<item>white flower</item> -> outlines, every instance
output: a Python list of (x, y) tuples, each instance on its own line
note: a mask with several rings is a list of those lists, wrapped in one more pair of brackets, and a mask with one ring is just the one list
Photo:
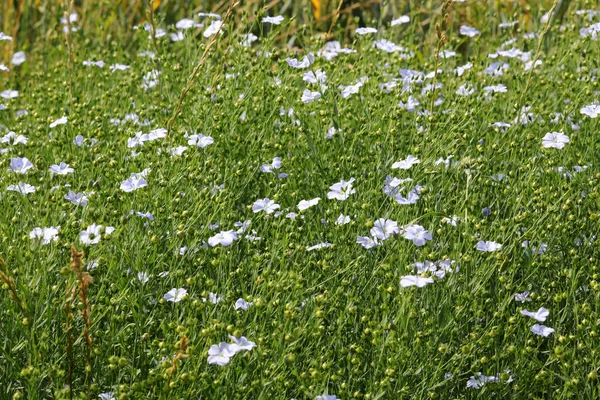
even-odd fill
[(416, 246), (422, 246), (426, 244), (426, 242), (432, 240), (432, 235), (420, 225), (412, 225), (403, 229), (403, 236), (405, 239), (412, 240)]
[(483, 87), (483, 90), (487, 93), (485, 94), (494, 93), (505, 93), (507, 92), (507, 88), (505, 85), (501, 84), (493, 86), (487, 86)]
[(122, 71), (126, 70), (130, 68), (130, 66), (122, 64), (120, 64), (116, 63), (118, 64), (113, 64), (109, 66), (109, 68), (113, 74), (116, 70)]
[(460, 96), (469, 96), (476, 92), (474, 87), (472, 87), (468, 82), (463, 85), (460, 85), (456, 90), (456, 94)]
[(590, 27), (585, 27), (580, 29), (580, 34), (582, 38), (586, 38), (589, 35), (592, 40), (597, 41), (600, 36), (600, 22), (589, 26)]
[(475, 89), (471, 84), (467, 82), (459, 87), (456, 91), (455, 93), (458, 95), (463, 96), (469, 96), (475, 93)]
[(223, 18), (218, 14), (214, 13), (210, 13), (200, 12), (199, 11), (198, 16), (203, 17), (207, 17), (212, 18), (219, 19)]
[(167, 301), (177, 303), (175, 302), (180, 302), (186, 295), (187, 297), (187, 290), (183, 288), (173, 288), (164, 295), (163, 298)]
[(410, 21), (410, 17), (406, 15), (403, 15), (398, 18), (391, 21), (391, 26), (394, 26), (409, 23)]
[(318, 71), (312, 72), (314, 71), (309, 71), (303, 74), (303, 80), (310, 84), (319, 84), (322, 92), (323, 92), (329, 87), (325, 84), (327, 79), (327, 74), (320, 69), (316, 70)]
[(102, 400), (118, 400), (114, 397), (114, 393), (112, 392), (107, 392), (103, 393), (100, 393), (98, 397)]
[(524, 302), (529, 302), (532, 300), (529, 296), (530, 292), (528, 291), (526, 291), (522, 293), (517, 293), (514, 295), (515, 299), (515, 301)]
[(233, 225), (239, 229), (235, 232), (238, 234), (241, 234), (245, 232), (249, 227), (251, 223), (251, 221), (250, 220), (246, 220), (242, 222), (237, 222)]
[(22, 51), (21, 51), (14, 53), (14, 54), (11, 61), (13, 65), (18, 66), (25, 62), (26, 60), (26, 56), (24, 52)]
[(420, 198), (419, 194), (423, 188), (421, 186), (417, 185), (411, 189), (408, 194), (407, 198), (403, 197), (402, 193), (397, 193), (395, 197), (397, 203), (402, 205), (406, 205), (415, 204)]
[(248, 340), (246, 337), (242, 336), (240, 338), (236, 338), (236, 337), (232, 335), (228, 335), (230, 339), (235, 343), (231, 345), (231, 347), (236, 353), (243, 350), (244, 351), (251, 351), (257, 345), (253, 342)]
[(280, 205), (275, 203), (275, 201), (268, 198), (264, 198), (266, 199), (262, 199), (256, 200), (252, 206), (253, 213), (257, 213), (264, 210), (267, 215), (272, 213), (276, 210), (280, 208)]
[(258, 37), (255, 35), (251, 33), (247, 33), (249, 34), (245, 34), (242, 36), (242, 40), (240, 43), (245, 47), (251, 47), (251, 44), (257, 40), (258, 40)]
[[(156, 70), (151, 70), (151, 71), (144, 75), (143, 80), (141, 87), (145, 90), (147, 90), (154, 87), (159, 84), (159, 80), (158, 78), (160, 74), (160, 71)], [(154, 56), (150, 57), (154, 59)], [(155, 53), (151, 53), (149, 54), (153, 54)]]
[(24, 158), (11, 158), (9, 166), (8, 171), (13, 172), (20, 174), (25, 174), (31, 169), (34, 167), (33, 165), (27, 158), (23, 157)]
[(388, 219), (381, 218), (376, 220), (373, 227), (370, 231), (371, 235), (376, 238), (380, 240), (386, 240), (394, 234), (399, 234), (399, 229), (398, 225), (395, 221)]
[(411, 155), (409, 155), (406, 159), (398, 162), (393, 163), (392, 167), (390, 168), (395, 169), (401, 168), (399, 169), (407, 170), (411, 168), (412, 166), (420, 163), (419, 159)]
[(479, 31), (475, 28), (464, 25), (460, 26), (460, 34), (463, 35), (470, 37), (472, 37), (476, 36), (480, 34), (480, 31)]
[(535, 334), (540, 336), (547, 337), (556, 331), (553, 328), (547, 327), (543, 325), (536, 324), (529, 329)]
[(105, 62), (101, 60), (99, 61), (90, 61), (86, 60), (81, 63), (85, 66), (95, 66), (99, 68), (103, 68), (105, 64)]
[(479, 241), (476, 246), (476, 249), (480, 251), (487, 252), (493, 252), (501, 249), (502, 245), (498, 243), (491, 241)]
[(70, 23), (74, 23), (78, 21), (78, 14), (76, 13), (73, 13), (69, 14), (68, 19), (64, 17), (61, 17), (60, 21), (61, 23), (66, 25)]
[(49, 127), (52, 128), (57, 127), (55, 126), (66, 124), (68, 121), (68, 117), (64, 116), (50, 123)]
[(421, 288), (429, 284), (434, 283), (434, 280), (430, 277), (424, 278), (420, 276), (410, 275), (406, 276), (401, 277), (400, 286), (405, 287), (415, 286), (419, 288)]
[(172, 148), (168, 148), (167, 150), (171, 155), (171, 157), (178, 157), (182, 156), (185, 151), (187, 150), (187, 146), (179, 146)]
[(184, 40), (185, 38), (182, 31), (178, 31), (174, 33), (169, 34), (172, 42), (176, 42)]
[(404, 51), (403, 47), (399, 46), (391, 41), (385, 39), (381, 39), (373, 42), (373, 46), (380, 50), (390, 53), (392, 53), (398, 51)]
[(541, 60), (536, 60), (534, 64), (534, 61), (532, 60), (528, 61), (524, 64), (524, 70), (527, 71), (532, 70), (530, 69), (535, 68), (543, 64), (543, 61)]
[(0, 143), (7, 143), (10, 145), (22, 144), (25, 145), (27, 144), (28, 140), (25, 136), (21, 135), (17, 135), (14, 131), (9, 131), (5, 136), (1, 137), (0, 138)]
[(493, 76), (499, 76), (503, 75), (504, 71), (509, 69), (509, 67), (510, 67), (508, 63), (498, 62), (492, 62), (484, 71), (485, 74)]
[(533, 312), (531, 312), (527, 310), (520, 310), (520, 313), (525, 316), (527, 316), (536, 320), (540, 322), (544, 322), (547, 318), (549, 314), (549, 311), (543, 307), (538, 310), (539, 311)]
[(148, 185), (147, 181), (142, 177), (137, 174), (132, 173), (130, 177), (122, 182), (120, 186), (120, 189), (126, 192), (131, 192), (144, 187)]
[(203, 35), (206, 39), (207, 38), (214, 35), (218, 32), (223, 33), (222, 26), (223, 28), (223, 21), (219, 20), (213, 20), (207, 29), (204, 31)]
[(545, 148), (553, 148), (560, 149), (564, 148), (565, 144), (570, 142), (570, 140), (568, 136), (561, 132), (552, 132), (546, 134), (542, 139), (542, 146)]
[(79, 147), (83, 146), (85, 140), (83, 136), (81, 135), (77, 135), (73, 140), (73, 144), (74, 144)]
[(477, 377), (473, 376), (471, 376), (467, 383), (467, 388), (470, 388), (479, 389), (488, 382), (499, 382), (499, 377), (495, 376), (486, 376), (481, 373), (481, 372), (477, 372)]
[(151, 221), (155, 220), (154, 219), (154, 216), (149, 212), (144, 213), (136, 211), (131, 210), (130, 213), (131, 214), (135, 213), (138, 217), (145, 218)]
[(410, 112), (414, 112), (416, 108), (416, 107), (420, 105), (420, 101), (416, 100), (411, 94), (408, 98), (407, 102), (405, 103), (401, 101), (399, 103), (399, 107), (403, 108)]
[(347, 199), (350, 195), (355, 193), (357, 191), (351, 186), (356, 179), (352, 178), (348, 181), (343, 180), (329, 187), (330, 190), (327, 195), (328, 199), (334, 199), (342, 201)]
[(353, 93), (354, 94), (358, 93), (363, 84), (362, 82), (359, 82), (353, 85), (345, 86), (341, 85), (339, 88), (341, 89), (341, 94), (342, 98), (346, 99), (350, 97)]
[(348, 224), (351, 221), (350, 216), (345, 216), (344, 214), (340, 214), (340, 215), (335, 222), (335, 224), (336, 226)]
[(339, 41), (330, 41), (326, 43), (322, 52), (322, 57), (329, 61), (336, 57), (341, 53), (354, 53), (357, 51), (350, 49), (346, 48), (342, 48)]
[(226, 247), (230, 245), (238, 238), (236, 232), (232, 230), (227, 231), (222, 231), (214, 236), (208, 239), (208, 244), (212, 247), (219, 245)]
[(229, 344), (222, 341), (219, 345), (212, 345), (208, 351), (208, 364), (212, 364), (220, 366), (224, 366), (228, 364), (230, 360), (236, 353), (236, 348)]
[(318, 84), (316, 83), (323, 85), (325, 84), (327, 78), (327, 74), (320, 69), (316, 70), (318, 71), (312, 72), (314, 71), (309, 71), (303, 74), (303, 80), (308, 83), (313, 84)]
[(472, 69), (473, 65), (471, 62), (468, 62), (468, 63), (462, 66), (457, 67), (454, 71), (457, 75), (458, 76), (462, 76), (466, 70)]
[[(211, 304), (216, 304), (220, 302), (223, 298), (223, 296), (221, 296), (215, 293), (210, 292), (208, 298), (208, 300)], [(202, 301), (206, 303), (207, 299), (206, 298), (202, 298)]]
[(340, 399), (336, 396), (334, 395), (322, 394), (324, 395), (317, 396), (316, 395), (315, 400), (338, 400)]
[(270, 17), (268, 16), (263, 18), (261, 21), (261, 22), (266, 23), (268, 23), (276, 25), (280, 25), (284, 18), (283, 16), (279, 15), (280, 16)]
[(12, 37), (7, 35), (3, 32), (0, 32), (0, 41), (12, 41), (13, 39)]
[(358, 28), (354, 31), (359, 35), (364, 35), (372, 33), (377, 33), (377, 29), (372, 27), (360, 27), (362, 28)]
[(314, 251), (312, 250), (317, 250), (323, 248), (327, 248), (332, 246), (332, 244), (327, 242), (323, 242), (307, 248), (307, 252)]
[(56, 165), (52, 165), (49, 170), (52, 173), (58, 175), (66, 175), (74, 172), (74, 169), (69, 167), (69, 165), (63, 162), (59, 163), (61, 164)]
[(235, 311), (236, 310), (241, 309), (245, 311), (249, 308), (253, 306), (253, 304), (252, 302), (248, 302), (241, 298), (237, 300), (234, 306)]
[(304, 56), (302, 60), (300, 61), (299, 61), (295, 58), (286, 58), (286, 62), (290, 67), (298, 69), (304, 69), (310, 66), (314, 61), (314, 56), (311, 54), (307, 54), (309, 55)]
[(0, 93), (0, 97), (6, 99), (13, 99), (18, 97), (19, 96), (19, 92), (15, 90), (6, 90), (1, 92)]
[(301, 200), (298, 204), (298, 209), (301, 211), (305, 210), (318, 204), (321, 199), (317, 197), (318, 198), (316, 198), (309, 200)]
[(580, 111), (581, 114), (586, 115), (591, 118), (597, 118), (600, 114), (600, 104), (594, 104), (583, 107)]
[(274, 173), (273, 170), (276, 169), (280, 169), (282, 164), (281, 159), (280, 157), (275, 157), (271, 163), (272, 164), (265, 164), (261, 165), (260, 170), (261, 172), (266, 173)]
[(31, 231), (29, 235), (31, 239), (41, 239), (43, 244), (45, 245), (58, 240), (58, 234), (61, 226), (56, 227), (52, 227), (46, 228), (35, 228)]
[(356, 243), (357, 241), (357, 243), (362, 245), (364, 248), (369, 249), (381, 245), (382, 243), (378, 241), (376, 237), (358, 236)]
[(36, 191), (35, 187), (26, 183), (20, 182), (19, 181), (18, 185), (8, 185), (7, 190), (11, 191), (15, 191), (21, 193), (22, 195), (26, 195), (32, 193)]
[(83, 206), (87, 205), (88, 201), (88, 197), (82, 193), (75, 193), (74, 191), (70, 190), (67, 195), (64, 196), (64, 200), (65, 199), (69, 201), (74, 205), (77, 206)]
[[(98, 244), (101, 239), (101, 231), (103, 227), (102, 225), (91, 224), (93, 225), (88, 226), (85, 231), (80, 232), (79, 237), (80, 242), (86, 245)], [(109, 235), (115, 231), (115, 227), (106, 226), (103, 232), (107, 235)]]
[(321, 98), (321, 96), (322, 96), (320, 92), (315, 92), (308, 90), (310, 89), (305, 89), (303, 92), (302, 96), (301, 101), (306, 104), (311, 103)]
[(143, 284), (147, 283), (151, 277), (152, 276), (145, 272), (138, 272), (137, 274), (137, 278), (140, 283)]
[(183, 30), (202, 26), (201, 24), (197, 24), (192, 20), (188, 18), (185, 18), (178, 21), (175, 26), (178, 29), (183, 29)]
[(453, 155), (451, 155), (446, 158), (447, 159), (442, 158), (438, 158), (434, 164), (434, 165), (438, 166), (436, 165), (444, 164), (446, 168), (449, 168), (451, 164), (451, 160), (453, 157)]
[(200, 148), (204, 148), (214, 143), (214, 139), (212, 137), (203, 135), (204, 134), (196, 134), (198, 135), (193, 135), (189, 136), (188, 144), (191, 145), (196, 146)]
[(448, 224), (452, 226), (457, 226), (457, 225), (460, 221), (460, 217), (456, 216), (453, 216), (449, 217), (445, 217), (441, 219), (441, 222), (444, 223)]

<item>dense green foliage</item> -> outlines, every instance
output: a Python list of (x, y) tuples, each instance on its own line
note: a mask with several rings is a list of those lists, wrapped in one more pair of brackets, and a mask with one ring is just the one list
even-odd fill
[[(599, 99), (600, 41), (580, 30), (598, 24), (599, 14), (572, 12), (537, 44), (543, 25), (533, 35), (515, 27), (503, 29), (483, 23), (474, 38), (449, 30), (436, 81), (443, 86), (431, 91), (436, 49), (421, 48), (410, 23), (380, 27), (377, 33), (358, 36), (345, 46), (356, 51), (327, 60), (321, 56), (324, 43), (306, 37), (306, 52), (314, 53), (314, 62), (304, 69), (290, 67), (285, 58), (302, 58), (272, 44), (287, 25), (273, 25), (248, 48), (227, 23), (192, 83), (170, 133), (131, 139), (169, 125), (181, 93), (211, 38), (203, 38), (204, 28), (186, 30), (182, 41), (172, 42), (168, 33), (154, 44), (142, 28), (136, 31), (132, 49), (123, 50), (115, 40), (100, 47), (83, 29), (71, 34), (72, 55), (65, 46), (32, 52), (20, 66), (7, 64), (2, 80), (0, 144), (0, 253), (6, 265), (0, 299), (0, 398), (85, 398), (113, 392), (116, 399), (311, 399), (327, 393), (341, 399), (512, 398), (535, 399), (598, 398), (600, 299), (598, 230), (600, 121), (590, 110)], [(210, 346), (229, 341), (228, 334), (255, 342), (254, 349), (237, 353), (225, 367), (207, 363)], [(367, 250), (356, 237), (368, 237), (378, 218), (396, 221), (399, 229)], [(71, 246), (82, 251), (93, 282), (80, 298), (82, 270), (71, 266)], [(556, 330), (545, 338), (531, 332), (534, 321), (519, 311), (550, 310), (544, 325)], [(402, 204), (383, 190), (387, 175), (407, 180), (391, 194), (418, 195), (414, 204)], [(329, 186), (354, 178), (354, 191), (344, 200), (328, 199)], [(408, 225), (421, 225), (433, 238), (421, 247), (405, 238)], [(415, 268), (413, 263), (453, 259), (445, 275)], [(543, 147), (543, 139), (549, 132), (563, 132), (570, 140), (561, 148)], [(83, 233), (94, 224), (115, 228), (87, 245)], [(274, 213), (252, 212), (257, 199), (271, 198), (281, 207)], [(219, 231), (239, 231), (230, 246), (207, 244)], [(92, 346), (88, 364), (83, 296), (89, 304)], [(146, 185), (130, 192), (124, 181), (146, 169)], [(327, 88), (302, 80), (305, 72), (325, 71)], [(373, 46), (374, 41), (386, 38), (404, 48), (389, 53)], [(36, 238), (35, 228), (59, 227), (56, 240)], [(406, 276), (432, 277), (434, 284), (404, 287)], [(188, 294), (178, 303), (163, 298), (172, 288), (185, 288)], [(491, 380), (478, 389), (466, 385), (479, 371)], [(64, 197), (71, 191), (87, 196), (87, 204), (77, 206)], [(503, 245), (493, 253), (476, 250), (480, 240)], [(37, 189), (25, 195), (8, 188), (23, 181)], [(392, 166), (411, 155), (421, 160), (406, 169)], [(48, 169), (62, 161), (75, 171), (63, 175)], [(209, 135), (215, 142), (200, 148), (192, 134)], [(301, 101), (305, 88), (323, 95), (311, 103)], [(299, 201), (322, 198), (308, 209), (298, 210)], [(20, 170), (15, 160), (25, 157), (34, 167)], [(233, 308), (239, 298), (254, 304), (246, 310)], [(515, 294), (529, 291), (530, 302), (515, 301)], [(348, 224), (335, 224), (341, 213), (351, 218)], [(158, 53), (154, 58), (139, 56), (143, 50)], [(104, 60), (103, 68), (82, 62)], [(411, 111), (409, 96), (420, 103)], [(257, 34), (267, 25), (255, 21)], [(306, 250), (324, 242), (332, 246)], [(270, 163), (280, 156), (280, 169)], [(28, 143), (14, 143), (21, 134)], [(456, 72), (469, 61), (473, 67)], [(64, 116), (65, 124), (51, 124)]]

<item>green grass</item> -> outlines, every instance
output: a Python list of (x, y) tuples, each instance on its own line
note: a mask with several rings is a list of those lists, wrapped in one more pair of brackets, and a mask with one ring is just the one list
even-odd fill
[[(434, 51), (415, 42), (414, 25), (387, 26), (344, 45), (357, 51), (328, 61), (318, 56), (323, 43), (305, 36), (306, 50), (315, 53), (315, 63), (305, 70), (290, 68), (284, 59), (295, 56), (273, 41), (287, 26), (274, 26), (250, 48), (240, 46), (240, 36), (230, 31), (219, 37), (201, 68), (167, 137), (128, 149), (128, 140), (138, 132), (167, 127), (181, 93), (209, 41), (188, 31), (185, 40), (172, 44), (167, 36), (160, 39), (160, 56), (153, 60), (136, 54), (156, 48), (141, 29), (125, 51), (116, 40), (102, 44), (82, 30), (73, 34), (73, 67), (69, 69), (66, 45), (36, 49), (21, 66), (8, 65), (0, 88), (20, 91), (16, 99), (2, 99), (0, 138), (11, 130), (28, 138), (27, 145), (1, 143), (0, 166), (0, 253), (7, 266), (0, 298), (0, 399), (93, 398), (111, 391), (117, 399), (312, 399), (325, 393), (344, 399), (559, 399), (600, 397), (596, 375), (600, 366), (598, 252), (600, 119), (581, 114), (579, 110), (599, 100), (600, 42), (581, 37), (579, 30), (599, 21), (575, 14), (575, 3), (560, 28), (554, 24), (541, 45), (541, 64), (530, 75), (519, 58), (487, 58), (505, 42), (535, 57), (537, 38), (526, 39), (524, 30), (496, 28), (500, 20), (478, 24), (481, 34), (472, 39), (450, 30), (445, 50), (457, 50), (457, 57), (441, 59), (435, 96), (445, 100), (428, 115), (432, 92), (420, 92), (432, 79), (410, 85), (421, 104), (414, 113), (397, 106), (408, 99), (400, 81), (388, 94), (378, 85), (400, 78), (399, 69), (433, 72)], [(433, 236), (423, 247), (396, 234), (370, 250), (355, 242), (381, 218), (424, 226)], [(70, 267), (72, 246), (83, 252), (93, 280), (86, 297), (90, 305), (92, 346), (88, 372), (81, 298), (67, 300), (78, 281)], [(400, 286), (402, 277), (415, 274), (412, 263), (452, 259), (454, 271), (422, 288)], [(207, 364), (209, 346), (229, 341), (228, 334), (255, 342), (256, 348), (236, 354), (225, 367)], [(415, 184), (424, 187), (416, 204), (401, 205), (383, 192), (386, 175), (414, 180), (405, 184), (404, 197)], [(302, 73), (319, 69), (327, 72), (326, 90), (319, 101), (301, 103), (303, 89), (321, 90), (302, 80)], [(249, 220), (251, 226), (228, 247), (203, 245), (217, 232), (240, 229), (234, 223)], [(543, 324), (556, 330), (545, 339), (529, 330), (537, 322), (519, 312), (544, 307), (551, 313)], [(79, 234), (94, 223), (117, 228), (94, 245), (81, 244)], [(373, 40), (387, 38), (415, 53), (410, 60), (373, 48)], [(354, 178), (354, 192), (344, 202), (326, 198), (331, 184)], [(131, 192), (121, 191), (121, 182), (149, 167), (147, 186)], [(34, 227), (60, 227), (57, 240), (45, 245), (29, 236)], [(544, 134), (563, 131), (570, 139), (563, 149), (542, 148)], [(252, 212), (254, 201), (268, 197), (280, 205), (281, 215)], [(27, 157), (35, 167), (22, 175), (8, 170), (12, 158)], [(478, 389), (466, 387), (468, 379), (479, 372), (500, 378)], [(187, 144), (186, 133), (210, 135), (215, 143), (202, 148)], [(369, 78), (355, 95), (343, 99), (338, 85), (354, 85), (363, 75)], [(89, 194), (87, 206), (75, 206), (63, 197), (70, 191)], [(484, 74), (490, 63), (501, 61), (511, 66), (501, 77)], [(176, 304), (162, 299), (172, 288), (186, 288), (187, 296)], [(502, 243), (500, 251), (488, 253), (475, 250), (479, 240)], [(145, 74), (159, 70), (158, 85), (145, 91), (141, 86)], [(411, 154), (421, 161), (406, 171), (391, 167)], [(38, 189), (25, 196), (6, 188), (21, 181)], [(110, 122), (134, 112), (149, 125)], [(75, 173), (54, 176), (48, 168), (64, 161)], [(534, 120), (526, 125), (516, 122), (522, 106), (529, 106)], [(259, 169), (279, 156), (283, 164), (273, 175)], [(544, 254), (533, 254), (521, 246), (526, 239), (535, 248), (547, 243)], [(486, 95), (482, 87), (504, 84), (508, 92)], [(320, 197), (318, 205), (298, 212), (298, 202)], [(462, 97), (454, 92), (469, 81), (476, 93)], [(255, 304), (246, 311), (233, 309), (238, 298)], [(529, 290), (532, 302), (518, 303), (513, 295)], [(188, 146), (181, 156), (170, 157), (167, 148)], [(459, 77), (452, 70), (469, 62), (474, 66)], [(104, 68), (82, 65), (83, 60), (105, 60)], [(212, 292), (224, 297), (216, 304), (202, 301)], [(555, 111), (570, 117), (580, 130), (564, 119), (553, 122)], [(352, 218), (346, 226), (333, 224), (341, 213)], [(128, 70), (111, 72), (109, 64), (129, 64)], [(306, 248), (325, 242), (333, 246), (308, 252)], [(455, 227), (442, 221), (453, 215), (461, 218)], [(65, 115), (69, 122), (50, 128), (50, 123)], [(501, 121), (512, 124), (506, 130), (489, 125)], [(86, 138), (82, 147), (72, 143), (78, 134)], [(448, 169), (435, 161), (452, 156)], [(331, 126), (340, 130), (330, 139), (325, 138)], [(143, 285), (136, 276), (143, 272), (150, 277)], [(69, 331), (73, 336), (72, 350), (67, 352)], [(152, 220), (129, 213), (152, 213)], [(71, 389), (69, 384), (70, 356), (73, 362)]]

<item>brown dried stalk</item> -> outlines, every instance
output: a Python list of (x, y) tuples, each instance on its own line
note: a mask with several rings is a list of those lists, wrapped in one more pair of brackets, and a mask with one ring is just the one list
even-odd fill
[(173, 357), (171, 367), (166, 371), (169, 378), (167, 384), (168, 385), (170, 384), (171, 376), (176, 372), (177, 368), (177, 364), (180, 359), (188, 358), (188, 354), (185, 353), (185, 350), (189, 343), (188, 338), (184, 335), (181, 339), (179, 343), (179, 350), (177, 354)]
[[(12, 23), (13, 27), (12, 34), (13, 40), (10, 44), (10, 54), (14, 54), (15, 47), (17, 43), (18, 39), (18, 34), (21, 20), (22, 12), (24, 8), (25, 0), (18, 0), (16, 3), (16, 7), (12, 16), (9, 10), (5, 9), (6, 13), (5, 23), (4, 26), (7, 27)], [(8, 18), (10, 18), (11, 23), (10, 24)]]
[[(330, 36), (333, 28), (340, 14), (341, 7), (343, 3), (343, 0), (339, 0), (335, 13), (333, 17), (326, 37), (325, 38), (325, 42)], [(320, 56), (322, 57), (326, 47), (326, 43), (325, 43), (322, 48), (320, 52)]]
[(430, 111), (433, 116), (433, 111), (435, 99), (436, 86), (438, 69), (439, 65), (439, 57), (440, 51), (442, 47), (448, 40), (447, 36), (445, 32), (446, 28), (446, 24), (449, 16), (447, 13), (447, 11), (453, 0), (445, 0), (442, 4), (441, 13), (442, 16), (441, 23), (435, 25), (436, 35), (437, 33), (438, 41), (436, 51), (433, 82), (432, 96), (430, 110)]
[(167, 131), (167, 137), (171, 133), (174, 122), (181, 110), (182, 104), (185, 96), (191, 88), (195, 81), (195, 79), (201, 66), (203, 65), (206, 59), (208, 52), (217, 40), (223, 26), (225, 22), (231, 14), (235, 6), (236, 6), (240, 3), (236, 1), (232, 1), (232, 2), (228, 9), (216, 34), (214, 35), (205, 49), (201, 58), (198, 64), (196, 65), (188, 79), (187, 85), (180, 94), (177, 106), (173, 115), (168, 122)]
[(92, 324), (91, 319), (90, 304), (89, 306), (88, 293), (89, 285), (93, 283), (93, 278), (88, 272), (83, 270), (84, 265), (83, 258), (84, 254), (73, 247), (71, 249), (71, 270), (76, 273), (77, 283), (77, 291), (79, 295), (80, 301), (83, 306), (81, 312), (82, 317), (84, 321), (84, 330), (83, 334), (86, 344), (86, 366), (85, 370), (86, 376), (86, 380), (88, 384), (88, 398), (91, 398), (91, 364), (92, 338), (90, 332), (90, 328)]

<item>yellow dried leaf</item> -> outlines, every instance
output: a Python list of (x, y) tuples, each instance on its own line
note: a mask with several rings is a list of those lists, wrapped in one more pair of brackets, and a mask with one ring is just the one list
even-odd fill
[(316, 19), (319, 19), (321, 16), (321, 9), (322, 11), (321, 2), (324, 0), (311, 0), (311, 2), (313, 10), (313, 14)]

